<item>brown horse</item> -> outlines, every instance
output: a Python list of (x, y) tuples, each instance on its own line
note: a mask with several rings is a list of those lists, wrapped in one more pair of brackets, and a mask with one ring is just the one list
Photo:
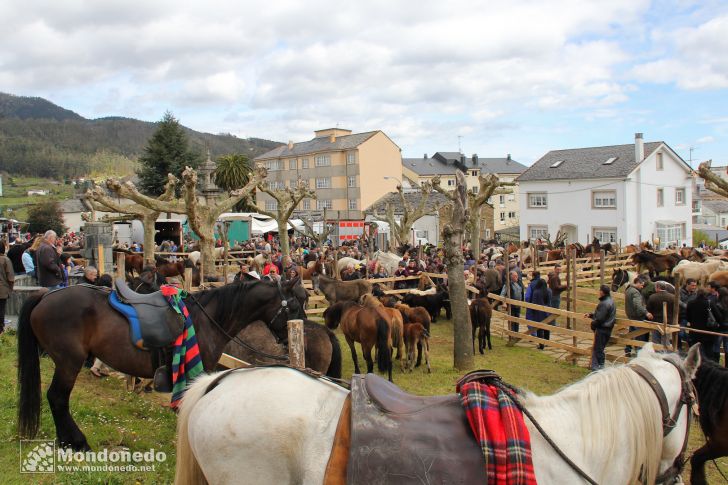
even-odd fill
[[(108, 290), (79, 285), (49, 292), (39, 292), (29, 297), (21, 309), (18, 325), (18, 381), (19, 385), (18, 424), (19, 435), (30, 438), (35, 436), (39, 426), (41, 406), (41, 382), (39, 352), (42, 348), (55, 363), (55, 371), (47, 396), (53, 416), (59, 445), (81, 451), (90, 449), (86, 438), (69, 413), (69, 398), (78, 374), (89, 355), (93, 355), (120, 372), (144, 378), (152, 378), (155, 370), (151, 352), (141, 350), (132, 344), (128, 321), (110, 306)], [(234, 335), (251, 322), (257, 320), (268, 322), (274, 334), (283, 340), (287, 335), (287, 319), (305, 318), (304, 307), (308, 294), (296, 279), (280, 284), (259, 281), (236, 283), (196, 293), (187, 297), (185, 302), (194, 323), (202, 362), (205, 370), (209, 372), (214, 370), (229, 336)]]
[(697, 394), (700, 409), (699, 420), (700, 426), (707, 440), (706, 444), (694, 452), (691, 461), (691, 475), (690, 484), (699, 485), (707, 484), (704, 467), (706, 461), (728, 456), (728, 368), (722, 368), (718, 365), (706, 359), (702, 363), (693, 381)]
[(319, 275), (319, 288), (330, 304), (343, 301), (353, 301), (358, 302), (364, 294), (371, 293), (372, 285), (371, 281), (363, 280), (341, 281), (322, 275)]
[(665, 272), (670, 273), (682, 258), (682, 257), (675, 253), (669, 254), (659, 254), (646, 250), (631, 254), (632, 263), (637, 266), (638, 272), (642, 272), (647, 269), (651, 278), (657, 277), (660, 273)]
[(484, 350), (487, 342), (488, 349), (492, 350), (490, 329), (492, 313), (492, 309), (488, 298), (479, 298), (473, 300), (470, 305), (470, 313), (472, 329), (473, 353), (475, 353), (475, 347), (476, 329), (478, 340), (478, 349), (481, 354), (484, 354)]
[(376, 347), (376, 356), (378, 371), (383, 372), (387, 371), (389, 380), (392, 381), (392, 338), (388, 314), (384, 311), (384, 307), (378, 308), (364, 307), (353, 301), (345, 301), (335, 303), (327, 308), (324, 313), (324, 319), (328, 328), (335, 329), (340, 326), (350, 348), (355, 368), (355, 373), (361, 374), (354, 342), (360, 342), (362, 353), (367, 364), (367, 373), (373, 372), (374, 365), (371, 354), (372, 348)]
[[(306, 367), (333, 378), (341, 378), (342, 368), (341, 369), (342, 360), (340, 344), (333, 332), (326, 327), (310, 320), (304, 320), (304, 337), (305, 363)], [(261, 353), (280, 356), (285, 356), (288, 352), (285, 346), (278, 342), (264, 321), (257, 321), (248, 325), (238, 333), (237, 338), (257, 350), (253, 351), (235, 342), (229, 342), (223, 351), (232, 356), (254, 365), (271, 364), (280, 362), (276, 359), (270, 358)]]
[(405, 371), (405, 350), (404, 333), (403, 329), (404, 321), (402, 314), (395, 308), (385, 306), (380, 299), (369, 294), (365, 294), (360, 301), (362, 305), (369, 308), (379, 308), (385, 312), (389, 318), (392, 340), (392, 352), (395, 347), (397, 350), (396, 358), (400, 360), (400, 370)]
[(300, 269), (301, 280), (312, 281), (314, 276), (326, 274), (324, 265), (323, 258), (320, 258), (315, 261), (309, 263), (308, 267)]
[(136, 274), (140, 274), (142, 272), (144, 265), (144, 259), (142, 254), (138, 253), (131, 252), (131, 251), (118, 248), (113, 249), (113, 253), (123, 253), (125, 262), (125, 271), (129, 277), (134, 277), (134, 273), (136, 270)]
[[(417, 323), (421, 324), (429, 336), (431, 325), (431, 317), (426, 308), (419, 306), (412, 307), (411, 305), (397, 303), (394, 306), (402, 315), (404, 323)], [(417, 358), (416, 365), (418, 368), (421, 364), (422, 354), (423, 349), (419, 342), (417, 345)]]
[(429, 332), (419, 323), (409, 323), (404, 326), (404, 337), (407, 354), (407, 370), (412, 371), (415, 365), (415, 348), (423, 349), (428, 373), (431, 373), (431, 369), (429, 359)]
[(157, 257), (156, 260), (156, 266), (157, 274), (165, 278), (172, 277), (179, 277), (184, 279), (185, 268), (192, 268), (192, 286), (195, 287), (199, 286), (201, 282), (201, 276), (199, 266), (193, 265), (190, 260), (180, 260), (173, 262), (167, 260), (163, 258)]

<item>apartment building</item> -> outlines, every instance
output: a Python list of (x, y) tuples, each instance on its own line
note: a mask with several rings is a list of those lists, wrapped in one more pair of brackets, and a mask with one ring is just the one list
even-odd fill
[[(284, 145), (255, 158), (255, 162), (267, 168), (268, 174), (266, 181), (271, 188), (293, 187), (299, 179), (306, 181), (316, 193), (317, 200), (304, 199), (299, 207), (300, 212), (320, 211), (326, 208), (329, 218), (343, 220), (362, 220), (364, 210), (385, 194), (394, 190), (402, 179), (401, 149), (381, 130), (352, 134), (351, 130), (331, 128), (315, 131), (312, 140)], [(257, 204), (261, 209), (275, 210), (276, 201), (266, 194), (257, 192)]]

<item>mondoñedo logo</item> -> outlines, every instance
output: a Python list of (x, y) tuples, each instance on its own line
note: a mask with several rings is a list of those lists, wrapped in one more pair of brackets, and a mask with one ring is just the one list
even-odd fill
[(20, 440), (20, 473), (51, 473), (55, 472), (55, 442), (52, 440)]

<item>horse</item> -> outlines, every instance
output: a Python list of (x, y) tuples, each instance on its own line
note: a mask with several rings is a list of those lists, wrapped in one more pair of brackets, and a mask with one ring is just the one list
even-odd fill
[[(286, 368), (257, 368), (200, 377), (194, 382), (183, 400), (178, 421), (176, 479), (178, 485), (202, 483), (299, 484), (346, 483), (346, 462), (324, 481), (340, 416), (349, 391), (326, 380), (316, 380), (297, 370)], [(604, 485), (664, 481), (659, 475), (679, 473), (683, 445), (688, 436), (689, 380), (693, 378), (700, 362), (699, 349), (691, 348), (684, 362), (676, 355), (656, 353), (649, 342), (628, 365), (617, 365), (593, 373), (550, 396), (538, 396), (528, 392), (519, 394), (517, 398), (561, 451), (595, 482)], [(525, 421), (530, 435), (534, 472), (539, 483), (584, 483), (583, 478), (557, 454), (530, 421)], [(424, 456), (426, 444), (404, 441), (396, 452)], [(424, 467), (423, 475), (407, 481), (421, 484), (435, 482)], [(635, 370), (637, 366), (655, 380), (654, 388)], [(661, 398), (667, 408), (668, 416), (662, 419)], [(432, 439), (448, 439), (439, 434)], [(348, 456), (348, 447), (344, 445), (344, 456)], [(397, 478), (390, 476), (389, 482), (398, 482)], [(656, 397), (660, 389), (664, 398)]]
[(373, 259), (379, 261), (380, 265), (386, 270), (388, 274), (392, 275), (398, 268), (399, 262), (402, 261), (402, 257), (394, 253), (390, 252), (385, 252), (380, 250), (374, 253)]
[(322, 258), (320, 258), (315, 261), (309, 263), (308, 267), (300, 269), (301, 280), (312, 281), (314, 276), (326, 274), (324, 264)]
[(435, 323), (440, 313), (442, 308), (446, 306), (446, 302), (449, 298), (449, 293), (443, 288), (438, 286), (436, 294), (430, 295), (418, 295), (411, 293), (406, 293), (403, 298), (404, 303), (412, 307), (424, 307), (430, 315), (431, 322)]
[(690, 261), (697, 262), (704, 262), (706, 258), (704, 254), (696, 248), (687, 247), (683, 247), (679, 249), (678, 253), (681, 257)]
[[(43, 291), (32, 294), (22, 306), (18, 322), (18, 376), (19, 390), (18, 413), (18, 430), (20, 436), (33, 438), (38, 431), (41, 407), (41, 384), (39, 350), (43, 349), (55, 364), (55, 371), (47, 396), (53, 414), (59, 446), (80, 450), (90, 449), (86, 438), (69, 413), (69, 398), (79, 372), (90, 353), (111, 367), (123, 373), (143, 378), (152, 378), (155, 371), (151, 352), (141, 350), (132, 344), (128, 321), (108, 304), (109, 292), (99, 288), (77, 285), (50, 292)], [(185, 302), (194, 323), (204, 370), (209, 372), (214, 370), (223, 348), (229, 339), (252, 321), (262, 320), (268, 323), (274, 333), (281, 339), (287, 337), (287, 319), (305, 317), (304, 309), (307, 293), (297, 279), (279, 284), (259, 281), (236, 283), (188, 295)]]
[(341, 274), (342, 271), (347, 268), (348, 264), (353, 264), (356, 268), (356, 266), (360, 266), (364, 267), (366, 260), (358, 260), (354, 258), (350, 257), (343, 257), (336, 262), (336, 266), (338, 274)]
[(679, 255), (675, 254), (661, 255), (647, 250), (643, 250), (639, 252), (633, 253), (631, 257), (632, 263), (635, 264), (640, 272), (647, 269), (651, 278), (657, 276), (663, 272), (671, 272), (681, 258)]
[(190, 260), (185, 261), (181, 260), (171, 262), (163, 258), (157, 257), (156, 260), (156, 269), (158, 274), (165, 278), (172, 277), (179, 277), (184, 278), (185, 268), (192, 268), (192, 286), (198, 287), (201, 282), (201, 276), (199, 267), (192, 264)]
[(319, 275), (319, 288), (330, 304), (342, 301), (359, 301), (364, 294), (371, 293), (372, 285), (370, 281), (361, 279), (349, 281), (340, 281), (324, 275)]
[[(405, 347), (407, 355), (406, 362), (407, 362), (406, 367), (411, 373), (415, 366), (415, 348), (420, 349), (424, 352), (426, 366), (428, 373), (431, 373), (431, 369), (429, 359), (429, 332), (419, 323), (415, 323), (404, 324), (404, 335)], [(418, 367), (419, 363), (416, 364)]]
[(709, 276), (708, 281), (717, 281), (720, 285), (724, 287), (728, 287), (728, 271), (716, 271)]
[(384, 311), (384, 307), (378, 308), (364, 307), (353, 301), (337, 302), (329, 307), (324, 311), (323, 315), (327, 327), (334, 330), (340, 326), (350, 348), (356, 374), (360, 373), (358, 359), (355, 347), (355, 342), (360, 342), (362, 353), (367, 364), (367, 373), (373, 372), (374, 365), (371, 355), (372, 348), (376, 347), (376, 353), (377, 367), (380, 372), (387, 372), (389, 380), (392, 381), (392, 358), (391, 354), (392, 342), (392, 336), (388, 313)]
[(134, 277), (134, 270), (138, 275), (142, 272), (144, 265), (144, 259), (142, 254), (119, 248), (114, 248), (111, 253), (123, 253), (125, 262), (125, 271), (129, 277)]
[[(326, 327), (311, 320), (304, 319), (304, 346), (306, 367), (327, 376), (334, 378), (341, 378), (342, 370), (342, 356), (339, 342), (334, 333)], [(285, 356), (288, 352), (285, 346), (277, 341), (265, 322), (259, 320), (248, 325), (238, 333), (237, 338), (247, 344), (245, 346), (233, 341), (229, 342), (224, 349), (225, 353), (249, 363), (256, 365), (273, 364), (280, 360), (265, 356), (263, 353), (278, 356)], [(255, 351), (249, 349), (248, 346), (253, 347)]]
[[(431, 324), (431, 319), (430, 315), (426, 309), (422, 307), (412, 307), (406, 304), (396, 303), (392, 306), (400, 312), (404, 323), (408, 324), (411, 323), (418, 323), (422, 325), (429, 337)], [(422, 354), (422, 346), (418, 341), (417, 346), (417, 358), (416, 365), (418, 368), (421, 364)]]
[(379, 308), (387, 314), (389, 319), (391, 334), (392, 346), (391, 353), (395, 347), (397, 350), (396, 358), (400, 360), (400, 370), (405, 371), (405, 365), (404, 361), (405, 357), (404, 324), (404, 319), (400, 311), (392, 307), (388, 307), (379, 299), (370, 294), (366, 294), (362, 296), (360, 303), (364, 306), (371, 308)]
[(618, 268), (614, 270), (612, 277), (611, 286), (611, 291), (615, 292), (619, 290), (622, 286), (631, 284), (638, 275), (639, 273)]
[(694, 452), (691, 458), (691, 476), (690, 483), (694, 485), (701, 485), (706, 484), (704, 465), (707, 460), (728, 456), (728, 368), (723, 368), (711, 361), (705, 359), (697, 372), (693, 382), (698, 395), (698, 400), (700, 408), (699, 421), (701, 429), (706, 437), (706, 444)]
[(712, 274), (718, 271), (728, 270), (728, 264), (722, 261), (718, 260), (709, 261), (705, 263), (693, 262), (686, 260), (681, 260), (672, 270), (671, 275), (678, 281), (684, 281), (685, 279), (692, 278), (699, 282), (697, 283), (700, 285), (706, 284)]
[(488, 350), (492, 350), (490, 327), (491, 324), (492, 310), (489, 300), (486, 298), (473, 299), (469, 306), (472, 329), (473, 352), (475, 355), (475, 347), (476, 329), (478, 336), (478, 351), (483, 355), (487, 339)]

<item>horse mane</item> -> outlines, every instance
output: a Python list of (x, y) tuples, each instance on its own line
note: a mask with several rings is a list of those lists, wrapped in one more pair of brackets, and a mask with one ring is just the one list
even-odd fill
[(360, 304), (370, 308), (374, 308), (383, 306), (382, 302), (371, 294), (367, 293), (362, 295), (360, 299)]
[(699, 420), (702, 431), (707, 436), (713, 435), (720, 423), (722, 414), (725, 410), (728, 403), (728, 368), (724, 368), (707, 359), (704, 359), (697, 372), (694, 382), (700, 405), (700, 413)]
[(248, 291), (260, 285), (268, 286), (272, 288), (276, 286), (274, 282), (258, 280), (255, 281), (247, 280), (236, 282), (194, 293), (193, 295), (203, 307), (210, 303), (214, 300), (216, 304), (215, 312), (213, 316), (216, 320), (222, 324), (224, 320), (231, 318), (235, 314), (240, 312), (245, 297)]
[[(592, 457), (595, 473), (592, 477), (601, 483), (609, 476), (609, 468), (619, 450), (615, 446), (626, 436), (630, 445), (629, 483), (654, 483), (660, 462), (663, 438), (660, 407), (652, 391), (638, 374), (624, 365), (608, 368), (591, 374), (582, 380), (564, 388), (556, 394), (549, 396), (538, 396), (528, 392), (523, 395), (524, 404), (531, 410), (545, 409), (565, 415), (575, 413), (581, 417), (581, 432), (586, 454)], [(649, 353), (646, 357), (637, 357), (636, 361), (662, 357)]]

